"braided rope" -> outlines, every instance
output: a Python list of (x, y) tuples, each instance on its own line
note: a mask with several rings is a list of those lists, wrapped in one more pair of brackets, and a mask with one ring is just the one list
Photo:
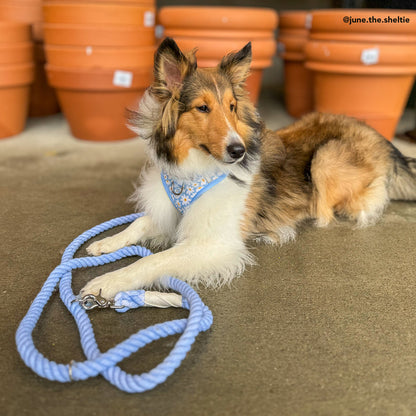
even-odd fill
[[(132, 393), (148, 391), (164, 381), (182, 362), (199, 332), (208, 330), (212, 323), (212, 314), (208, 307), (203, 303), (196, 292), (185, 283), (172, 277), (168, 279), (166, 287), (182, 294), (182, 306), (190, 311), (188, 318), (175, 320), (154, 325), (139, 331), (114, 347), (103, 353), (98, 349), (91, 322), (85, 309), (77, 302), (71, 287), (72, 269), (97, 266), (116, 261), (125, 257), (134, 256), (144, 257), (152, 254), (148, 249), (138, 246), (129, 246), (112, 253), (94, 257), (73, 258), (79, 247), (91, 238), (111, 228), (131, 222), (144, 214), (132, 214), (102, 223), (78, 236), (66, 249), (62, 257), (62, 262), (51, 273), (20, 324), (16, 334), (16, 343), (18, 351), (26, 365), (39, 375), (50, 380), (64, 382), (83, 380), (100, 374), (112, 384), (121, 390)], [(39, 352), (34, 345), (32, 333), (45, 307), (58, 283), (61, 299), (73, 317), (78, 327), (82, 347), (87, 360), (83, 362), (72, 362), (68, 364), (60, 364), (50, 361)], [(155, 340), (179, 333), (182, 334), (168, 356), (158, 365), (147, 373), (136, 375), (129, 374), (120, 369), (117, 364), (141, 348)], [(142, 301), (144, 291), (121, 292), (123, 298), (129, 300), (129, 307), (143, 306)], [(121, 312), (129, 308), (125, 307)]]

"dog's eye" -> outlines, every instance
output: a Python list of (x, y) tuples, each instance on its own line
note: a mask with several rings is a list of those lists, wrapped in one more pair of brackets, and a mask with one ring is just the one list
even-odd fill
[(234, 104), (230, 104), (230, 110), (232, 113), (235, 109), (235, 105)]
[(202, 112), (203, 113), (209, 113), (210, 111), (209, 107), (206, 105), (201, 105), (203, 106), (196, 107), (198, 111)]

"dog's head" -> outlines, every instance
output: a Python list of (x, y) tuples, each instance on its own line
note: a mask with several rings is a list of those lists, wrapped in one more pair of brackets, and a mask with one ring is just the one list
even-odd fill
[(244, 88), (246, 79), (249, 74), (251, 59), (251, 43), (235, 53), (231, 53), (223, 58), (216, 68), (198, 69), (194, 51), (184, 55), (172, 38), (166, 38), (161, 44), (156, 53), (154, 67), (154, 82), (146, 92), (140, 104), (139, 109), (130, 120), (131, 125), (140, 136), (149, 140), (153, 153), (158, 160), (180, 166), (192, 155), (195, 163), (199, 163), (203, 160), (210, 160), (223, 165), (247, 165), (259, 146), (259, 137), (262, 126), (259, 117)]

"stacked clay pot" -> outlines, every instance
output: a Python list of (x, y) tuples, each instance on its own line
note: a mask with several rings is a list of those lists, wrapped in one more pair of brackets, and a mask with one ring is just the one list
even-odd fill
[(113, 0), (83, 0), (59, 1), (51, 0), (44, 3), (44, 31), (48, 78), (51, 85), (56, 89), (60, 105), (69, 123), (72, 134), (79, 139), (103, 141), (120, 140), (136, 136), (126, 126), (126, 109), (134, 109), (143, 93), (152, 81), (153, 58), (155, 47), (154, 29), (155, 9), (153, 0), (124, 0), (120, 2)]
[(267, 67), (271, 66), (276, 47), (274, 32), (277, 26), (278, 20), (276, 12), (272, 9), (233, 7), (195, 7), (180, 6), (176, 7), (166, 7), (161, 9), (158, 15), (158, 21), (164, 28), (164, 35), (174, 38), (180, 48), (186, 52), (196, 48), (198, 49), (196, 54), (199, 67), (213, 67), (217, 65), (223, 56), (229, 53), (238, 51), (251, 40), (252, 46), (252, 57), (251, 74), (247, 80), (246, 85), (252, 101), (256, 103), (259, 95), (263, 71)]
[(30, 91), (30, 87), (34, 78), (33, 49), (31, 38), (30, 26), (26, 24), (13, 22), (0, 22), (0, 139), (18, 134), (24, 129), (27, 116)]
[[(396, 127), (406, 104), (416, 73), (416, 12), (408, 10), (386, 10), (366, 9), (352, 10), (344, 9), (340, 10), (322, 10), (313, 12), (310, 39), (305, 48), (306, 58), (306, 67), (312, 70), (314, 75), (315, 110), (350, 115), (364, 121), (390, 140), (394, 137)], [(386, 23), (385, 20), (401, 17), (409, 18), (409, 23)], [(358, 22), (364, 17), (380, 19), (370, 23)]]
[(284, 61), (284, 93), (285, 105), (288, 113), (293, 117), (297, 118), (313, 110), (313, 95), (312, 74), (310, 70), (306, 68), (304, 64), (305, 60), (304, 48), (308, 40), (311, 19), (311, 14), (306, 11), (284, 11), (279, 14), (278, 54)]
[(29, 24), (31, 25), (32, 37), (33, 41), (41, 42), (43, 38), (42, 33), (42, 0), (0, 0), (0, 21), (14, 21)]
[(0, 0), (0, 21), (12, 21), (25, 23), (31, 26), (32, 39), (34, 43), (35, 76), (31, 91), (29, 106), (29, 116), (44, 116), (58, 112), (59, 108), (54, 90), (48, 85), (44, 68), (45, 62), (43, 47), (43, 43), (42, 0)]

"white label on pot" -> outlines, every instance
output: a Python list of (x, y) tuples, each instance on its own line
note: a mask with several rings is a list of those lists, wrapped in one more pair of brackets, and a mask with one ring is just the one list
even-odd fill
[(162, 39), (164, 36), (164, 27), (161, 25), (156, 25), (155, 28), (155, 37), (158, 39)]
[(308, 13), (305, 18), (305, 28), (309, 30), (311, 29), (312, 25), (312, 14), (310, 13)]
[(155, 24), (155, 13), (152, 11), (146, 11), (144, 14), (144, 26), (147, 27), (153, 27)]
[(128, 71), (117, 70), (114, 72), (113, 79), (113, 85), (127, 88), (131, 87), (133, 79), (133, 73)]
[(361, 62), (365, 65), (370, 65), (377, 64), (379, 60), (379, 49), (377, 48), (371, 48), (367, 49), (363, 49), (361, 53)]
[(92, 46), (87, 46), (85, 49), (86, 55), (89, 56), (92, 54), (93, 50)]

